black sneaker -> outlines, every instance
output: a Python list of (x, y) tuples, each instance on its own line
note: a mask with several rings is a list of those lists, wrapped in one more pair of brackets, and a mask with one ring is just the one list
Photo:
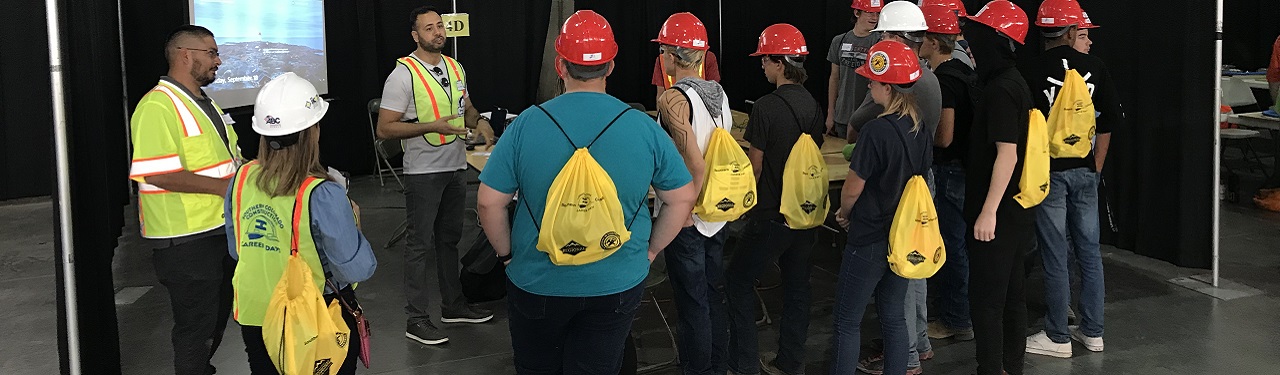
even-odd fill
[(430, 320), (425, 319), (409, 323), (407, 327), (405, 336), (412, 340), (425, 345), (438, 345), (448, 342), (448, 337), (439, 329), (432, 324)]
[(494, 315), (491, 311), (475, 307), (468, 307), (460, 312), (446, 312), (442, 313), (441, 320), (444, 323), (485, 323), (492, 319)]

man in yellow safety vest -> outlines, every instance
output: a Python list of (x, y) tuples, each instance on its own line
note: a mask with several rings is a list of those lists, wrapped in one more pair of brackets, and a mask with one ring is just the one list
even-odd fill
[(157, 278), (168, 290), (174, 318), (172, 333), (175, 373), (207, 375), (213, 371), (209, 361), (221, 341), (231, 307), (231, 279), (235, 264), (228, 254), (224, 230), (223, 198), (230, 180), (241, 160), (236, 134), (231, 126), (233, 122), (201, 88), (214, 82), (221, 61), (213, 34), (203, 26), (188, 25), (171, 32), (164, 48), (170, 71), (143, 97), (134, 111), (130, 122), (133, 152), (129, 178), (139, 184), (138, 212), (142, 236), (154, 250), (153, 259)]
[(418, 47), (413, 53), (397, 60), (397, 64), (385, 82), (376, 131), (379, 139), (400, 139), (404, 147), (403, 165), (406, 176), (406, 209), (408, 225), (408, 241), (404, 255), (407, 326), (405, 337), (422, 344), (433, 345), (448, 342), (448, 336), (433, 324), (428, 314), (428, 253), (434, 252), (438, 260), (435, 265), (441, 296), (441, 322), (446, 323), (483, 323), (492, 319), (492, 312), (468, 306), (461, 292), (457, 246), (462, 234), (466, 196), (465, 172), (466, 168), (464, 137), (468, 128), (476, 129), (490, 145), (494, 140), (492, 129), (480, 116), (470, 101), (465, 70), (456, 60), (442, 54), (446, 39), (444, 22), (433, 7), (425, 6), (414, 10), (411, 15), (411, 34)]

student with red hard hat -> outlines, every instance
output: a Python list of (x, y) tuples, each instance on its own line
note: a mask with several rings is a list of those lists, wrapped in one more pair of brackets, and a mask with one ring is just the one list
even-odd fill
[[(664, 252), (679, 318), (680, 341), (678, 346), (683, 374), (691, 375), (708, 374), (723, 374), (727, 371), (725, 357), (729, 331), (723, 293), (724, 287), (722, 255), (726, 236), (726, 221), (710, 221), (699, 214), (689, 215), (684, 227)], [(708, 176), (707, 169), (717, 167), (707, 163), (706, 159), (713, 132), (717, 127), (729, 131), (732, 125), (729, 102), (724, 90), (718, 83), (701, 78), (700, 71), (708, 52), (707, 33), (701, 21), (690, 13), (676, 13), (669, 18), (654, 41), (660, 44), (660, 61), (665, 70), (664, 74), (674, 79), (674, 84), (660, 94), (657, 103), (660, 124), (674, 142), (693, 178), (695, 187), (701, 192)], [(664, 210), (664, 202), (656, 200), (655, 211)]]
[[(728, 367), (733, 374), (751, 375), (760, 373), (797, 375), (805, 373), (806, 341), (810, 318), (811, 296), (810, 288), (811, 254), (817, 239), (817, 228), (797, 230), (788, 226), (781, 212), (784, 167), (793, 147), (803, 134), (809, 134), (820, 148), (823, 141), (824, 115), (818, 102), (802, 85), (808, 77), (804, 64), (809, 51), (804, 37), (798, 29), (788, 24), (775, 24), (766, 28), (759, 37), (757, 51), (751, 55), (760, 57), (761, 67), (768, 82), (776, 86), (776, 90), (756, 100), (743, 138), (750, 143), (748, 154), (757, 182), (757, 205), (748, 213), (746, 228), (733, 258), (726, 268), (726, 293), (729, 306), (730, 338), (728, 353)], [(779, 327), (777, 358), (760, 358), (756, 313), (758, 305), (755, 292), (756, 281), (766, 268), (776, 262), (780, 268), (784, 301)]]
[[(669, 136), (663, 133), (650, 117), (605, 93), (606, 79), (611, 74), (618, 48), (609, 22), (593, 11), (581, 10), (568, 17), (554, 45), (558, 55), (554, 67), (566, 86), (566, 93), (525, 111), (516, 118), (492, 153), (482, 174), (476, 204), (482, 226), (500, 260), (510, 261), (507, 268), (511, 339), (516, 374), (618, 374), (622, 365), (624, 345), (640, 302), (651, 262), (671, 242), (690, 215), (697, 195), (690, 175)], [(573, 154), (585, 150), (611, 181), (631, 238), (614, 244), (608, 256), (587, 264), (559, 265), (537, 248), (543, 221), (550, 187)], [(667, 207), (651, 222), (645, 202), (651, 186)], [(513, 223), (506, 209), (518, 191), (520, 202)], [(586, 207), (609, 211), (605, 203), (592, 206), (589, 201)]]
[(831, 64), (831, 70), (828, 81), (826, 123), (827, 133), (841, 137), (847, 137), (847, 118), (864, 100), (867, 90), (868, 81), (853, 72), (866, 62), (868, 49), (880, 40), (880, 33), (872, 31), (877, 27), (881, 10), (886, 0), (853, 0), (851, 4), (853, 11), (853, 29), (832, 38), (827, 54), (827, 59)]
[(933, 138), (922, 122), (913, 92), (922, 73), (917, 54), (906, 45), (895, 41), (883, 41), (870, 48), (868, 62), (856, 72), (871, 81), (869, 96), (885, 109), (881, 115), (865, 125), (859, 135), (859, 143), (852, 155), (849, 174), (843, 188), (840, 210), (836, 214), (837, 222), (850, 231), (841, 262), (834, 316), (834, 361), (830, 374), (851, 374), (855, 372), (861, 344), (860, 331), (864, 310), (874, 292), (884, 343), (883, 374), (921, 374), (921, 367), (908, 368), (909, 346), (905, 303), (909, 281), (890, 270), (887, 256), (890, 226), (908, 180), (915, 176), (925, 174), (932, 155)]
[[(705, 51), (705, 56), (695, 67), (696, 77), (709, 81), (720, 82), (721, 78), (716, 54), (708, 49), (710, 45), (703, 24), (693, 14), (686, 12), (672, 14), (664, 24), (658, 38), (652, 41), (659, 42), (680, 38), (686, 38), (687, 45), (683, 47)], [(651, 84), (656, 87), (658, 97), (679, 80), (667, 73), (667, 69), (660, 54), (655, 61)], [(695, 28), (701, 28), (703, 35), (699, 44), (688, 38)]]
[(1019, 192), (1013, 178), (1022, 174), (1032, 99), (1030, 90), (1016, 66), (1015, 48), (1023, 43), (1029, 26), (1028, 17), (1023, 10), (1007, 0), (997, 0), (989, 3), (971, 17), (964, 32), (972, 42), (980, 93), (971, 132), (965, 167), (966, 177), (964, 208), (965, 221), (974, 228), (966, 233), (969, 258), (969, 295), (971, 316), (976, 344), (977, 373), (981, 375), (1023, 374), (1027, 317), (1025, 297), (1025, 255), (1034, 245), (1034, 209), (1025, 209), (1013, 197)]

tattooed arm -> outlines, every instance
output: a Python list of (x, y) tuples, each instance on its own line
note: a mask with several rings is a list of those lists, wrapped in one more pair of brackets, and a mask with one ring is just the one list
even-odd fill
[(690, 120), (691, 116), (691, 107), (688, 100), (683, 93), (676, 89), (668, 89), (660, 96), (657, 104), (658, 110), (664, 127), (672, 138), (677, 149), (682, 156), (688, 169), (693, 177), (693, 185), (697, 191), (701, 191), (705, 176), (705, 166), (704, 157), (697, 143), (697, 137), (693, 132)]

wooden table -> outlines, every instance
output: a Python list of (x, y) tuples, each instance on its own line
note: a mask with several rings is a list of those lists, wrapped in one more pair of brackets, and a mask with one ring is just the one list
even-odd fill
[(466, 151), (466, 160), (469, 166), (477, 170), (477, 172), (482, 172), (492, 151)]

